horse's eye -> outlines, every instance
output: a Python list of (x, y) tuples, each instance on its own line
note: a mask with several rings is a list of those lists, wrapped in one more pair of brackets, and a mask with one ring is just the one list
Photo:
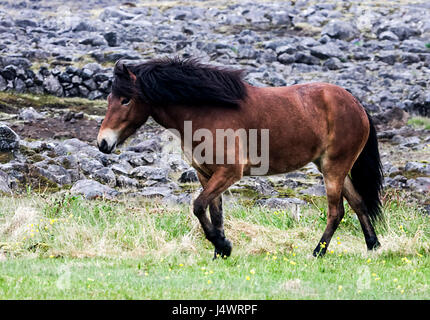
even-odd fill
[(128, 104), (132, 101), (130, 99), (126, 98), (122, 100), (121, 103), (121, 104), (125, 106), (130, 105)]

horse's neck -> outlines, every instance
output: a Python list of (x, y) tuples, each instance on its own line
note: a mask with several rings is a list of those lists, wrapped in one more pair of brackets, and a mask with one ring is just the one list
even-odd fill
[(173, 129), (178, 130), (181, 134), (183, 134), (185, 118), (178, 109), (173, 106), (169, 107), (167, 106), (161, 107), (153, 108), (151, 114), (152, 117), (158, 124), (167, 129)]

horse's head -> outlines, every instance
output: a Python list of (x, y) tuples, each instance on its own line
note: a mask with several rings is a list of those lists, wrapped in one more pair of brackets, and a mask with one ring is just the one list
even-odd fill
[(124, 141), (138, 129), (142, 125), (145, 123), (149, 116), (149, 108), (139, 99), (138, 90), (136, 84), (136, 75), (120, 60), (115, 64), (112, 90), (108, 97), (108, 108), (97, 138), (97, 143), (99, 150), (105, 153), (111, 153), (115, 147)]

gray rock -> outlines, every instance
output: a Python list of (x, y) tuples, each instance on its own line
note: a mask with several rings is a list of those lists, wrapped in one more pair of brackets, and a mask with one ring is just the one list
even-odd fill
[(18, 118), (23, 120), (26, 121), (32, 121), (42, 119), (46, 117), (42, 114), (36, 111), (33, 107), (28, 107), (30, 108), (24, 108), (19, 114)]
[(118, 9), (111, 7), (113, 8), (106, 8), (99, 16), (100, 19), (106, 21), (112, 18), (116, 18), (120, 21), (134, 18), (134, 15), (128, 13)]
[(417, 192), (426, 193), (430, 193), (430, 177), (419, 177), (415, 179), (409, 179), (407, 182), (407, 186), (411, 189)]
[(343, 68), (343, 64), (342, 63), (338, 58), (334, 57), (332, 58), (330, 58), (323, 63), (323, 66), (328, 68), (330, 70), (337, 70)]
[(9, 151), (17, 149), (19, 146), (20, 137), (11, 129), (8, 126), (4, 125), (0, 125), (0, 151)]
[(401, 146), (408, 147), (413, 147), (418, 145), (422, 142), (421, 141), (418, 137), (408, 137), (404, 139), (404, 140), (401, 144)]
[(286, 53), (281, 53), (277, 58), (277, 59), (280, 63), (287, 64), (291, 64), (295, 62), (296, 60), (294, 55)]
[(171, 195), (172, 191), (170, 188), (166, 187), (145, 187), (140, 193), (139, 191), (139, 195), (150, 198), (157, 197), (163, 197), (163, 198), (168, 196)]
[(111, 31), (103, 34), (103, 36), (107, 42), (108, 45), (112, 47), (117, 46), (118, 46), (118, 37), (116, 32), (112, 31)]
[(97, 47), (107, 45), (107, 42), (104, 37), (96, 35), (82, 40), (78, 43), (80, 43), (85, 45), (89, 45)]
[(142, 166), (154, 163), (155, 157), (154, 153), (149, 151), (140, 152), (128, 151), (124, 151), (126, 152), (122, 152), (119, 156), (119, 160), (122, 161), (126, 161), (132, 165), (137, 166)]
[(72, 181), (69, 172), (64, 168), (58, 165), (52, 164), (47, 165), (43, 160), (42, 163), (36, 163), (30, 170), (61, 186), (71, 184)]
[(131, 151), (140, 153), (143, 152), (161, 152), (161, 146), (159, 141), (155, 139), (148, 139), (135, 145), (129, 146), (126, 151)]
[(43, 84), (44, 88), (47, 93), (52, 94), (58, 96), (62, 96), (63, 94), (63, 89), (60, 83), (57, 78), (52, 75), (51, 75), (44, 79)]
[(314, 56), (311, 55), (303, 52), (298, 52), (294, 55), (295, 61), (295, 62), (300, 63), (311, 65), (318, 65), (320, 64), (320, 60)]
[(37, 27), (38, 25), (39, 24), (35, 21), (30, 19), (18, 19), (14, 21), (16, 26), (24, 28), (29, 27)]
[(86, 199), (105, 198), (112, 199), (119, 195), (119, 192), (114, 189), (93, 180), (84, 179), (78, 181), (74, 184), (70, 190), (71, 194), (79, 194), (83, 195)]
[(133, 168), (128, 162), (124, 161), (123, 161), (120, 163), (114, 164), (110, 167), (114, 173), (119, 174), (128, 175), (133, 169)]
[(24, 81), (23, 80), (19, 78), (15, 78), (14, 83), (14, 88), (16, 92), (21, 93), (25, 92), (26, 89), (26, 85)]
[(168, 195), (163, 198), (163, 203), (172, 204), (177, 204), (181, 205), (183, 204), (187, 205), (191, 205), (192, 201), (192, 195), (187, 193), (183, 193), (178, 195), (172, 194)]
[(168, 173), (169, 173), (168, 169), (164, 168), (163, 168), (141, 166), (133, 169), (130, 173), (131, 177), (147, 179), (148, 180), (153, 180), (157, 181), (166, 182), (168, 178)]
[(93, 24), (87, 21), (80, 21), (72, 30), (75, 32), (88, 31), (90, 32), (97, 31), (97, 27)]
[(425, 163), (413, 162), (407, 162), (405, 166), (405, 171), (408, 172), (415, 172), (420, 173), (426, 175), (430, 175), (430, 164)]
[(27, 178), (26, 177), (29, 171), (28, 165), (26, 163), (22, 163), (15, 160), (13, 160), (9, 162), (4, 164), (0, 164), (0, 169), (8, 174), (10, 179), (15, 179), (22, 183), (25, 183)]
[(257, 51), (250, 45), (243, 45), (239, 46), (237, 54), (239, 59), (255, 59), (257, 56)]
[(388, 162), (383, 164), (383, 171), (385, 176), (390, 177), (391, 177), (402, 174), (401, 173), (401, 170), (397, 167), (392, 165), (392, 164)]
[(117, 183), (115, 173), (109, 168), (102, 168), (95, 171), (91, 174), (91, 177), (98, 181), (111, 187), (115, 187)]
[(397, 36), (400, 40), (404, 40), (409, 38), (413, 36), (417, 36), (421, 34), (421, 33), (418, 29), (414, 29), (410, 27), (405, 24), (399, 23), (395, 23), (394, 25), (390, 26), (389, 30)]
[(117, 184), (119, 187), (126, 188), (136, 188), (140, 185), (138, 180), (121, 175), (116, 177)]
[(97, 89), (97, 85), (93, 79), (87, 79), (89, 80), (85, 80), (83, 83), (89, 90), (94, 91)]
[(325, 196), (326, 194), (325, 186), (323, 185), (315, 185), (313, 186), (308, 188), (300, 191), (299, 193), (302, 194), (314, 196)]
[(412, 53), (403, 53), (401, 56), (401, 61), (406, 64), (411, 64), (420, 62), (420, 58), (418, 54)]
[(291, 25), (291, 20), (289, 14), (289, 12), (285, 11), (276, 11), (274, 12), (269, 14), (269, 18), (272, 24), (275, 26), (290, 27)]
[(381, 52), (376, 55), (375, 54), (375, 59), (386, 63), (392, 65), (396, 62), (398, 56), (396, 52), (392, 51), (381, 51)]
[(95, 91), (91, 91), (88, 95), (88, 99), (93, 100), (100, 99), (104, 97), (103, 93), (98, 90), (93, 90)]
[(89, 146), (88, 144), (76, 138), (71, 138), (73, 139), (68, 139), (63, 141), (61, 144), (64, 148), (65, 148), (66, 152), (75, 153), (77, 153), (83, 150), (88, 148)]
[(356, 27), (353, 23), (345, 21), (337, 20), (336, 20), (329, 22), (322, 30), (322, 35), (327, 35), (331, 37), (332, 38), (344, 40), (350, 40), (358, 36), (360, 34), (359, 33)]
[(189, 169), (181, 174), (180, 179), (179, 177), (178, 182), (182, 183), (197, 182), (199, 181), (198, 178), (197, 174), (195, 170), (196, 169)]
[(92, 71), (93, 73), (97, 73), (97, 72), (102, 70), (103, 68), (100, 64), (93, 62), (94, 63), (89, 63), (83, 66), (83, 70), (87, 69), (88, 70)]
[(267, 180), (259, 177), (257, 177), (258, 178), (255, 178), (253, 186), (252, 184), (252, 189), (259, 193), (259, 194), (267, 196), (269, 195), (274, 196), (272, 195), (277, 195), (278, 193)]
[(93, 76), (94, 73), (95, 72), (90, 69), (84, 67), (81, 72), (81, 75), (82, 79), (86, 80), (91, 79), (92, 75)]
[(256, 200), (256, 205), (259, 205), (275, 209), (289, 209), (294, 208), (297, 206), (306, 205), (306, 202), (297, 198), (269, 198), (267, 199), (261, 199), (257, 201)]
[(10, 188), (9, 178), (8, 174), (0, 170), (0, 193), (5, 193), (9, 194), (13, 192), (12, 191)]
[(0, 75), (0, 91), (5, 91), (7, 87), (7, 83), (5, 79)]
[(326, 43), (328, 44), (324, 44), (312, 47), (310, 50), (311, 54), (321, 59), (326, 59), (330, 58), (335, 57), (339, 59), (345, 59), (345, 55), (343, 51), (338, 48), (335, 44), (331, 43)]
[(104, 167), (102, 163), (99, 161), (95, 159), (91, 159), (87, 157), (81, 157), (79, 160), (79, 168), (86, 174), (90, 174)]
[(383, 32), (378, 35), (378, 39), (381, 40), (398, 41), (399, 41), (399, 37), (397, 35), (390, 31), (387, 31)]

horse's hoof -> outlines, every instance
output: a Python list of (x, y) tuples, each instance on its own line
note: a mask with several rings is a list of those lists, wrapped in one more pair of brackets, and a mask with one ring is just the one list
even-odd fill
[(379, 248), (381, 245), (376, 237), (372, 238), (366, 241), (367, 247), (369, 251), (371, 250), (375, 250)]
[(316, 249), (313, 252), (313, 256), (317, 258), (321, 258), (325, 255), (326, 251), (326, 248), (322, 248), (318, 245)]
[(230, 256), (232, 249), (232, 245), (230, 241), (228, 239), (224, 238), (220, 243), (215, 246), (214, 255), (214, 260), (218, 258), (219, 257), (226, 258), (229, 256)]

